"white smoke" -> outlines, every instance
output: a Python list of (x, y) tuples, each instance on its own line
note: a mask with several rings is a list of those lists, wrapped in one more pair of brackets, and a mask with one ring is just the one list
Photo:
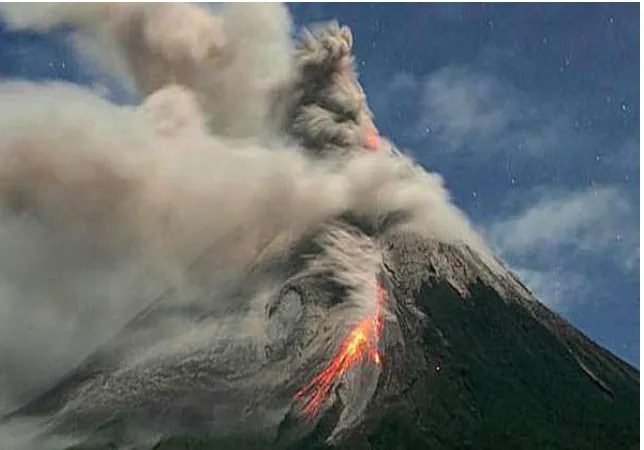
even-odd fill
[(218, 15), (211, 14), (208, 10), (186, 3), (148, 4), (47, 4), (41, 5), (3, 5), (0, 11), (12, 28), (45, 31), (61, 25), (76, 25), (79, 31), (74, 35), (75, 44), (85, 58), (115, 75), (128, 86), (143, 95), (147, 95), (169, 84), (180, 84), (194, 91), (212, 131), (218, 134), (239, 137), (257, 136), (268, 132), (264, 126), (271, 117), (276, 94), (293, 82), (293, 46), (290, 29), (290, 18), (286, 6), (272, 3), (230, 4), (220, 10)]
[[(114, 66), (128, 75), (144, 98), (139, 107), (118, 106), (83, 88), (59, 83), (1, 82), (0, 88), (0, 267), (0, 411), (11, 409), (55, 382), (170, 288), (176, 290), (170, 302), (183, 306), (194, 303), (219, 310), (219, 320), (197, 329), (194, 322), (177, 320), (175, 330), (155, 330), (155, 343), (142, 353), (132, 352), (132, 365), (218, 342), (251, 339), (257, 349), (275, 338), (265, 323), (265, 309), (287, 278), (266, 278), (244, 300), (229, 295), (231, 285), (241, 285), (256, 265), (287, 254), (298, 242), (347, 212), (377, 223), (393, 213), (408, 213), (403, 226), (446, 242), (464, 242), (485, 252), (483, 241), (451, 203), (438, 175), (426, 173), (405, 157), (359, 151), (341, 159), (314, 160), (280, 134), (273, 115), (277, 95), (296, 78), (288, 15), (282, 5), (229, 5), (216, 14), (186, 4), (149, 7), (116, 5), (48, 5), (39, 7), (5, 6), (0, 10), (14, 27), (44, 30), (68, 22), (82, 27), (81, 37), (92, 35), (93, 49), (105, 48), (121, 62)], [(332, 228), (322, 246), (327, 252), (308, 269), (329, 271), (338, 283), (349, 287), (348, 312), (374, 308), (373, 273), (379, 263), (377, 248), (344, 231)], [(352, 314), (331, 314), (332, 328), (340, 331)], [(205, 301), (199, 294), (207, 287), (211, 291)]]

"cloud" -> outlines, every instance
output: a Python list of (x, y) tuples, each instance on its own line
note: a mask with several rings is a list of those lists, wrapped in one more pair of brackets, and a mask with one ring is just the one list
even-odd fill
[(635, 135), (635, 136), (628, 137), (620, 144), (616, 146), (607, 154), (599, 154), (595, 156), (603, 159), (607, 167), (619, 172), (628, 174), (628, 177), (624, 180), (629, 180), (634, 174), (639, 172), (640, 166), (640, 147), (639, 136)]
[(508, 87), (492, 76), (477, 74), (462, 68), (449, 67), (438, 71), (428, 77), (424, 83), (422, 95), (423, 113), (419, 126), (428, 128), (442, 140), (454, 148), (460, 147), (467, 142), (476, 142), (493, 139), (509, 128), (519, 115), (520, 109)]
[(584, 302), (584, 298), (591, 292), (591, 283), (584, 275), (569, 271), (564, 271), (555, 269), (549, 270), (538, 270), (518, 267), (513, 269), (521, 279), (543, 303), (551, 308), (561, 312), (569, 309), (576, 305)]
[[(544, 102), (531, 98), (511, 84), (491, 73), (475, 70), (466, 66), (448, 66), (423, 77), (403, 72), (395, 75), (376, 97), (373, 108), (379, 116), (384, 111), (396, 115), (398, 110), (405, 110), (404, 117), (396, 126), (405, 129), (405, 134), (413, 137), (415, 145), (432, 142), (432, 152), (467, 152), (468, 156), (478, 156), (486, 158), (493, 154), (518, 154), (524, 158), (538, 158), (550, 153), (553, 148), (572, 144), (570, 131), (572, 127), (571, 120)], [(575, 136), (574, 145), (580, 145), (580, 136)]]
[(398, 72), (400, 73), (395, 74), (387, 87), (387, 91), (390, 93), (408, 90), (416, 90), (419, 86), (419, 82), (418, 78), (411, 74), (403, 72)]
[(613, 187), (599, 187), (564, 194), (549, 192), (545, 194), (534, 204), (513, 216), (497, 222), (488, 228), (488, 236), (503, 253), (518, 255), (548, 252), (566, 247), (578, 252), (590, 254), (605, 254), (607, 252), (622, 256), (621, 247), (632, 245), (636, 236), (627, 224), (633, 213), (630, 205), (621, 191)]
[(514, 269), (518, 274), (543, 302), (561, 311), (582, 300), (591, 293), (591, 280), (589, 262), (614, 265), (627, 275), (634, 274), (639, 265), (639, 238), (636, 215), (623, 191), (616, 187), (608, 186), (587, 189), (564, 193), (545, 189), (535, 202), (509, 217), (494, 221), (485, 227), (485, 234), (492, 246), (514, 265)]

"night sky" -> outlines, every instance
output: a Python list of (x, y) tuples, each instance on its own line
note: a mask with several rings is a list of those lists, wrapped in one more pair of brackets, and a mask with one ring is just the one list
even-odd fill
[[(455, 200), (511, 268), (515, 270), (540, 299), (602, 345), (639, 368), (639, 4), (382, 4), (289, 4), (296, 26), (334, 18), (352, 28), (357, 67), (380, 131), (426, 167), (442, 175)], [(54, 78), (89, 84), (100, 82), (111, 88), (115, 99), (122, 93), (91, 67), (81, 67), (64, 41), (65, 30), (43, 36), (26, 33), (10, 33), (0, 26), (0, 77)]]

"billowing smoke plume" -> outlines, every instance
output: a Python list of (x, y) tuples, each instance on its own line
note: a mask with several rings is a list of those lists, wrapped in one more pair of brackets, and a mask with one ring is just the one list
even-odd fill
[[(252, 402), (266, 427), (280, 420), (290, 404), (281, 393), (306, 382), (299, 368), (311, 366), (313, 357), (333, 352), (334, 336), (375, 306), (373, 277), (379, 266), (379, 251), (371, 238), (404, 226), (444, 241), (463, 241), (484, 253), (483, 242), (449, 200), (439, 176), (426, 173), (406, 157), (387, 151), (388, 143), (380, 138), (377, 151), (365, 151), (375, 127), (352, 67), (350, 30), (335, 25), (304, 35), (297, 49), (292, 42), (288, 11), (280, 5), (230, 5), (211, 11), (188, 5), (89, 5), (3, 6), (3, 15), (13, 27), (43, 30), (63, 24), (75, 25), (80, 50), (133, 85), (142, 101), (136, 106), (118, 106), (83, 88), (66, 84), (5, 81), (0, 84), (0, 349), (0, 411), (8, 412), (45, 391), (102, 346), (90, 369), (104, 374), (62, 394), (47, 426), (64, 428), (69, 418), (146, 406), (163, 409), (167, 398), (181, 398), (192, 406), (208, 392), (218, 396), (217, 418), (217, 433), (242, 427), (235, 411), (247, 411)], [(314, 301), (289, 286), (324, 274), (333, 286), (312, 284), (309, 292), (319, 293)], [(338, 218), (369, 226), (357, 231), (338, 224)], [(213, 379), (215, 373), (234, 374), (226, 386)], [(187, 426), (166, 418), (155, 432), (169, 432), (168, 423)], [(190, 380), (178, 379), (184, 369), (196, 375)], [(272, 398), (260, 398), (258, 392), (271, 392)], [(313, 238), (313, 250), (303, 244)]]
[(35, 5), (9, 5), (3, 7), (4, 16), (13, 28), (32, 28), (43, 31), (62, 25), (77, 25), (81, 27), (74, 36), (76, 45), (85, 57), (101, 65), (143, 96), (171, 84), (180, 84), (193, 91), (213, 132), (236, 137), (253, 137), (266, 131), (265, 126), (274, 107), (276, 94), (292, 82), (294, 50), (290, 33), (290, 18), (286, 8), (273, 4), (227, 5), (215, 15), (196, 6), (183, 4), (106, 4), (88, 5), (57, 4)]

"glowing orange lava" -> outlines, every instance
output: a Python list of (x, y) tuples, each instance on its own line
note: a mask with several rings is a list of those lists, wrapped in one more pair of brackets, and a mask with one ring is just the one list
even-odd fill
[(377, 130), (374, 128), (370, 128), (367, 134), (367, 143), (366, 145), (367, 149), (371, 150), (375, 150), (378, 148), (379, 142), (379, 136)]
[(382, 282), (378, 279), (377, 286), (377, 305), (375, 311), (365, 317), (355, 325), (336, 353), (323, 370), (309, 383), (295, 394), (296, 399), (304, 399), (303, 412), (310, 417), (315, 416), (326, 399), (334, 383), (348, 372), (356, 364), (366, 359), (377, 365), (381, 365), (381, 357), (378, 347), (378, 343), (383, 327), (382, 310), (386, 295)]

